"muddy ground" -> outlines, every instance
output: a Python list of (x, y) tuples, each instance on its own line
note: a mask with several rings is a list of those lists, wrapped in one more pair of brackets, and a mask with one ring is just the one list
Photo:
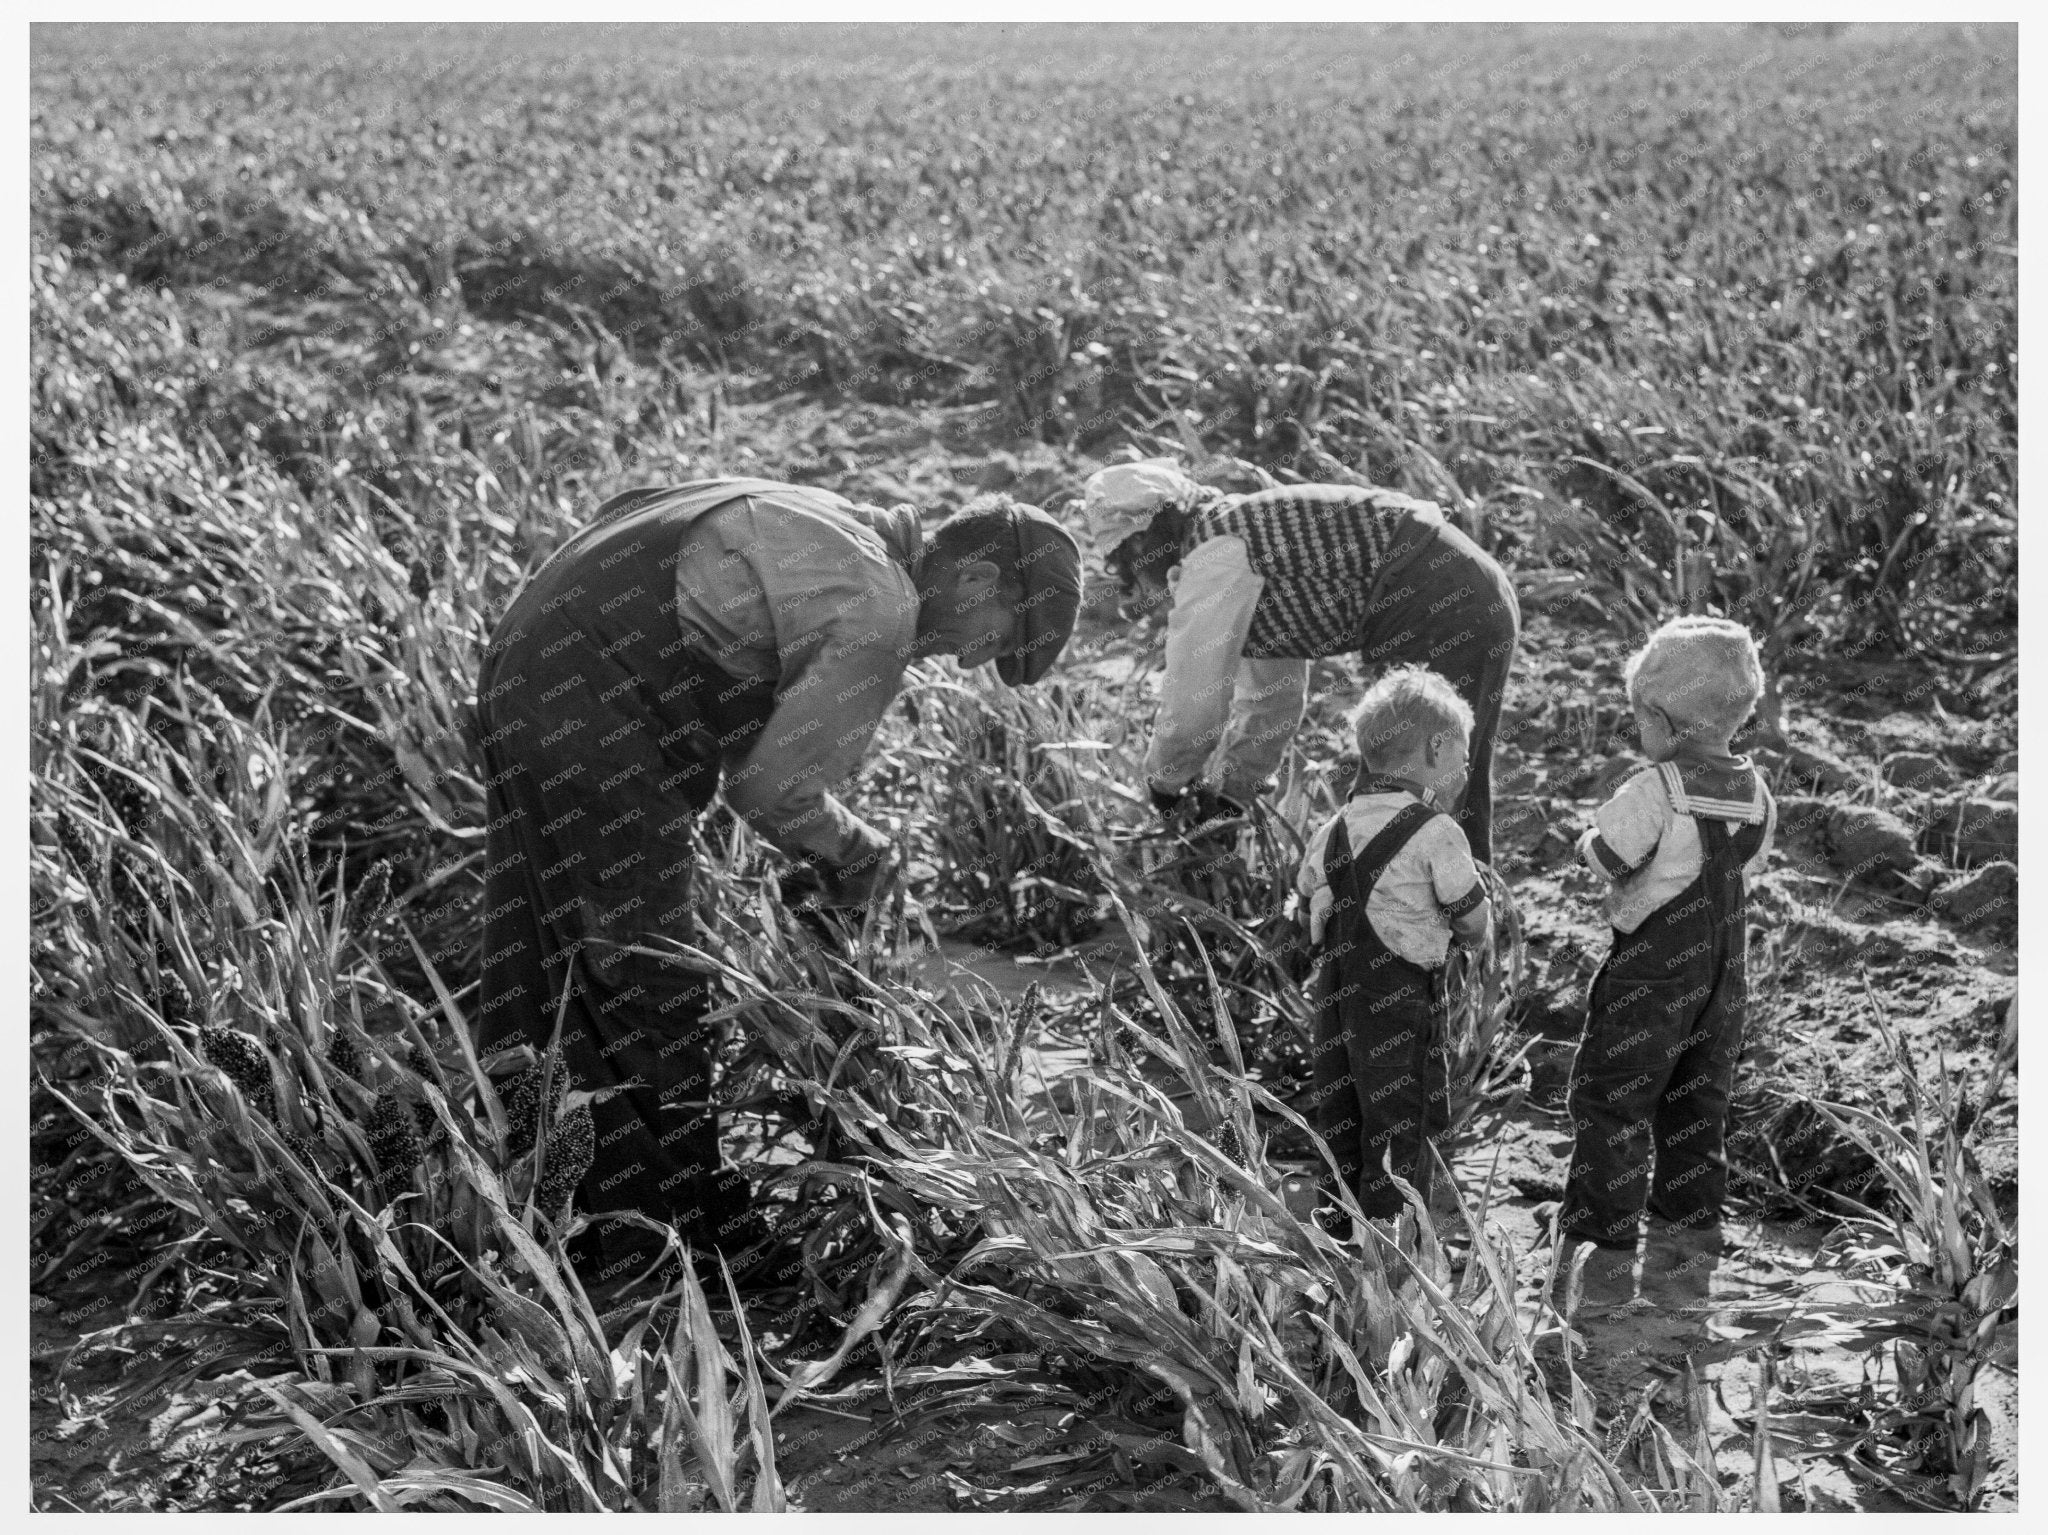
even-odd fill
[[(1765, 1101), (1773, 1083), (1902, 1112), (1876, 1022), (1881, 1008), (1924, 1081), (1945, 1062), (1981, 1094), (2008, 1026), (2017, 970), (2010, 907), (1993, 900), (2018, 810), (2014, 723), (1944, 710), (1941, 690), (1911, 666), (1824, 656), (1803, 658), (1782, 741), (1764, 753), (1788, 811), (1778, 856), (1753, 901), (1753, 1014), (1743, 1072), (1744, 1111), (1794, 1163), (1785, 1175), (1827, 1181), (1826, 1161), (1799, 1163), (1799, 1122)], [(1520, 1255), (1533, 1325), (1548, 1211), (1559, 1196), (1570, 1145), (1561, 1103), (1584, 989), (1606, 938), (1593, 897), (1570, 870), (1569, 841), (1633, 761), (1617, 732), (1627, 637), (1587, 612), (1530, 619), (1498, 757), (1501, 857), (1530, 941), (1522, 1024), (1538, 1037), (1527, 1098), (1456, 1152), (1458, 1178)], [(1873, 1293), (1828, 1240), (1830, 1224), (1789, 1211), (1748, 1158), (1748, 1186), (1722, 1262), (1674, 1286), (1651, 1276), (1635, 1305), (1583, 1324), (1578, 1370), (1609, 1414), (1625, 1421), (1645, 1402), (1689, 1445), (1703, 1426), (1731, 1493), (1751, 1476), (1760, 1355), (1742, 1341), (1792, 1320), (1794, 1333)], [(1087, 1415), (1034, 1401), (1026, 1411), (964, 1377), (951, 1395), (902, 1416), (874, 1382), (847, 1376), (832, 1407), (796, 1410), (778, 1421), (782, 1469), (794, 1505), (817, 1510), (893, 1511), (1117, 1506), (1111, 1451), (1070, 1448)], [(107, 1405), (128, 1364), (103, 1356), (54, 1393), (54, 1366), (98, 1309), (92, 1284), (35, 1298), (31, 1396), (34, 1505), (47, 1509), (265, 1507), (316, 1466), (223, 1449), (211, 1437), (221, 1383), (185, 1399), (119, 1412)], [(950, 508), (985, 486), (1057, 506), (1094, 464), (1040, 445), (991, 444), (975, 411), (909, 413), (780, 402), (736, 408), (719, 456), (689, 465), (693, 473), (768, 473), (827, 485), (866, 499)], [(1775, 1364), (1778, 1470), (1784, 1507), (1869, 1510), (1912, 1506), (1821, 1454), (1846, 1425), (1845, 1411), (1880, 1367), (1820, 1330), (1786, 1338)], [(2013, 1508), (2017, 1494), (2015, 1324), (1979, 1393), (1995, 1435), (1990, 1507)], [(1978, 1112), (1977, 1155), (2008, 1211), (2016, 1202), (2016, 1072)], [(1055, 988), (1088, 985), (1077, 956), (992, 956), (960, 946), (984, 982), (1013, 995), (1035, 978)], [(1070, 665), (1128, 668), (1133, 647), (1097, 603)], [(1318, 666), (1317, 711), (1326, 722), (1356, 694), (1351, 662)], [(1146, 1493), (1149, 1508), (1224, 1506), (1171, 1486)], [(962, 968), (932, 956), (928, 973), (962, 983)], [(1682, 1382), (1689, 1358), (1704, 1389), (1688, 1403)], [(1062, 1066), (1055, 1051), (1041, 1061), (1051, 1090)]]

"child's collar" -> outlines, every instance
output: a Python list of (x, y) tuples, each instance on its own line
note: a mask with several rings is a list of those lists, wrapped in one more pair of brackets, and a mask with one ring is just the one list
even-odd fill
[(1353, 786), (1352, 797), (1364, 794), (1403, 792), (1411, 794), (1432, 810), (1438, 808), (1434, 792), (1426, 786), (1410, 779), (1361, 769)]
[(1747, 755), (1738, 755), (1727, 749), (1727, 743), (1717, 746), (1689, 738), (1676, 741), (1668, 759), (1682, 766), (1691, 765), (1724, 768), (1747, 766)]

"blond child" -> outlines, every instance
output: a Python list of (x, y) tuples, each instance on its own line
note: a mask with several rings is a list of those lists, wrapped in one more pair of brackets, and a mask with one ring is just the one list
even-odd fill
[(1432, 1163), (1428, 1145), (1445, 1128), (1448, 1110), (1441, 977), (1452, 938), (1482, 944), (1490, 932), (1491, 914), (1465, 832), (1443, 807), (1456, 805), (1466, 785), (1473, 711), (1446, 679), (1421, 667), (1401, 667), (1372, 685), (1351, 717), (1361, 762), (1358, 782), (1344, 808), (1310, 840), (1296, 883), (1317, 964), (1312, 993), (1316, 1004), (1314, 1116), (1365, 1216), (1397, 1218), (1405, 1202), (1391, 1175), (1397, 1174), (1428, 1197)]
[(1716, 1249), (1727, 1180), (1725, 1145), (1730, 1096), (1745, 1022), (1747, 878), (1759, 872), (1774, 834), (1775, 806), (1758, 770), (1729, 746), (1764, 689), (1760, 656), (1747, 629), (1723, 618), (1687, 617), (1662, 625), (1628, 664), (1625, 676), (1647, 766), (1599, 808), (1579, 844), (1580, 857), (1608, 886), (1604, 909), (1614, 932), (1611, 951), (1594, 980), (1569, 1098), (1576, 1136), (1560, 1221), (1569, 1240), (1591, 1244), (1588, 1297), (1608, 1304), (1631, 1298), (1639, 1227), (1647, 1209), (1654, 1229), (1698, 1249)]

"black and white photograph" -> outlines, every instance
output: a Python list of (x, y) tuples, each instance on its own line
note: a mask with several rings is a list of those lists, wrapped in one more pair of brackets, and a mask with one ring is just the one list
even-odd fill
[(1030, 1514), (2018, 1512), (2019, 1506), (2019, 24), (2012, 20), (1457, 20), (1455, 15), (704, 19), (39, 20), (28, 24), (27, 1346), (28, 1503), (34, 1512)]

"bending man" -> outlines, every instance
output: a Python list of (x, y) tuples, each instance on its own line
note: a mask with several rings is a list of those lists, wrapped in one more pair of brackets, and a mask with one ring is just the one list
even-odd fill
[[(624, 1088), (595, 1107), (597, 1153), (577, 1202), (589, 1214), (629, 1208), (671, 1222), (697, 1242), (744, 1247), (746, 1180), (719, 1163), (717, 1115), (709, 1105), (714, 1044), (703, 977), (630, 947), (687, 938), (693, 825), (716, 791), (773, 845), (812, 868), (829, 904), (863, 906), (885, 878), (891, 844), (830, 793), (858, 765), (913, 658), (948, 653), (970, 668), (993, 660), (1008, 683), (1038, 681), (1066, 643), (1080, 599), (1079, 555), (1071, 535), (1039, 509), (988, 497), (924, 535), (914, 509), (861, 507), (823, 490), (756, 480), (716, 480), (629, 492), (612, 500), (533, 575), (498, 625), (482, 666), (477, 708), (488, 782), (487, 902), (480, 1030), (485, 1048), (548, 1040), (565, 990), (564, 1062), (583, 1089)], [(607, 1270), (643, 1245), (635, 1228), (614, 1222), (599, 1234)]]

